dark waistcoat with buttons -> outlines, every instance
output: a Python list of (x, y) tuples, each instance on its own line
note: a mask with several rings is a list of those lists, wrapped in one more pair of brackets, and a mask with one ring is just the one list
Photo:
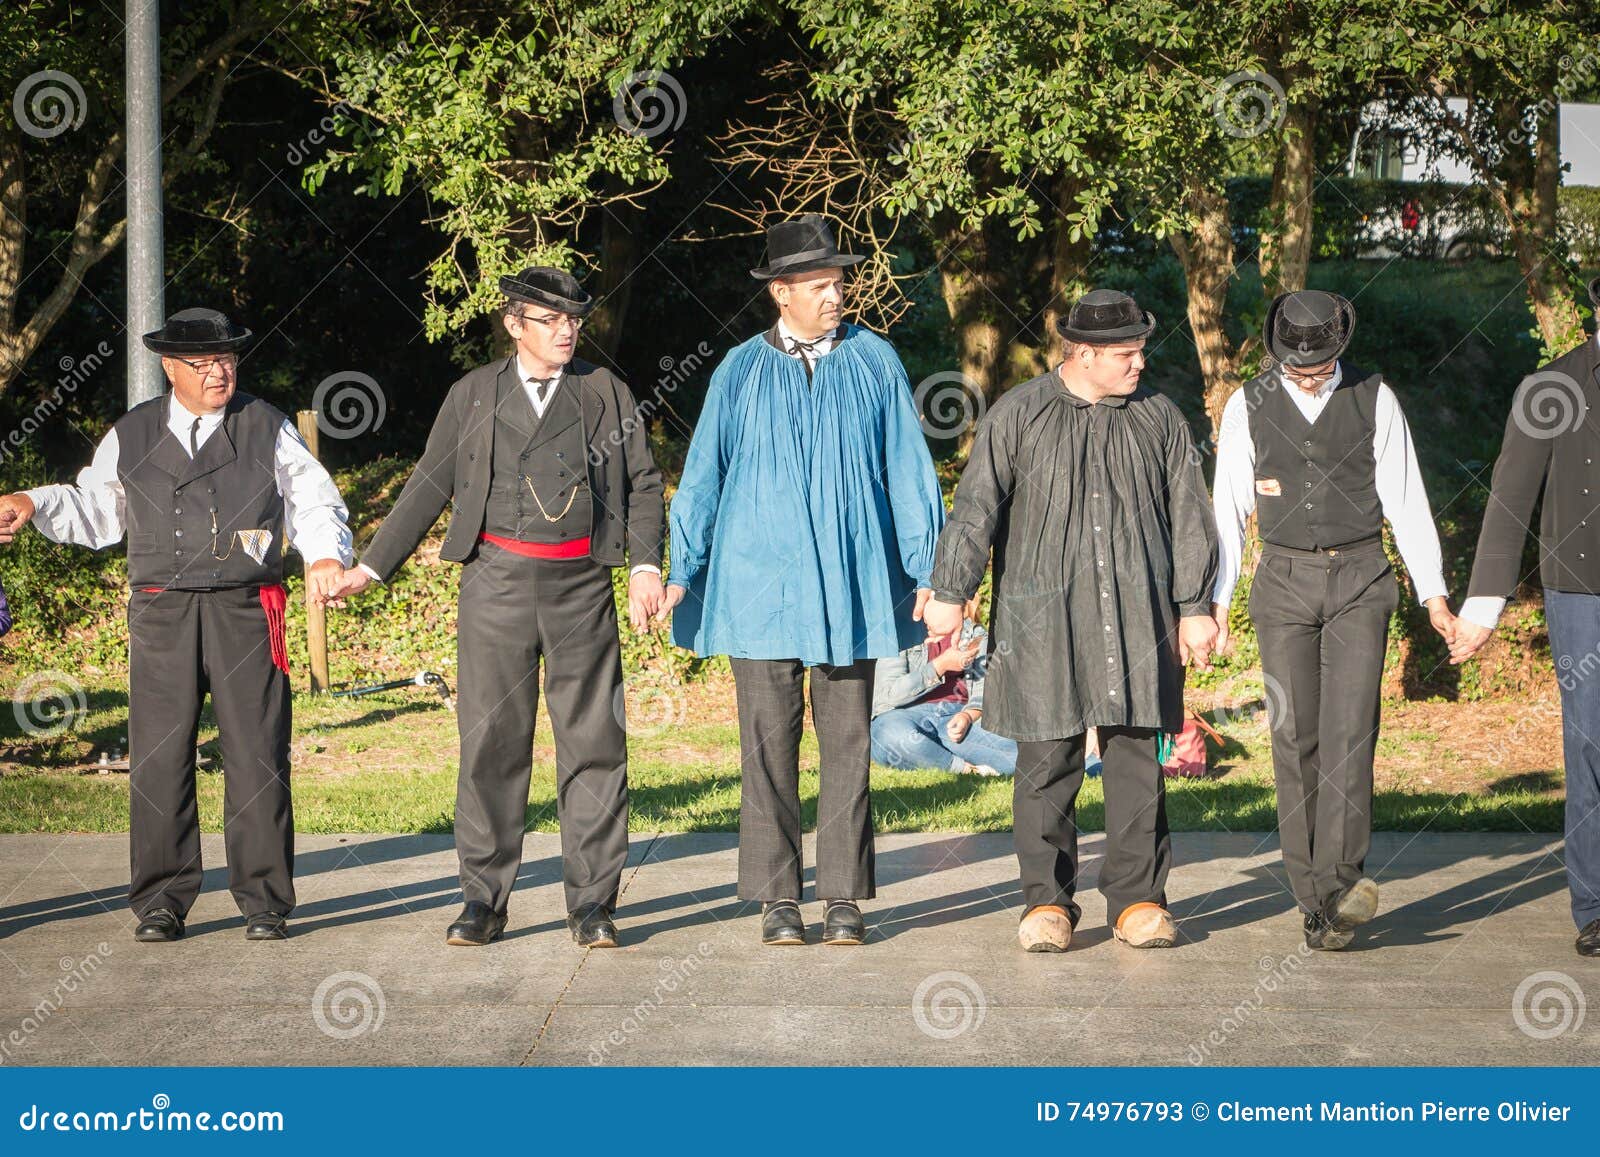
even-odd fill
[[(258, 398), (235, 392), (220, 423), (193, 458), (168, 427), (170, 394), (142, 403), (117, 420), (118, 473), (125, 495), (130, 585), (185, 590), (223, 589), (279, 583), (283, 575), (284, 503), (276, 482), (275, 452), (285, 414)], [(272, 534), (263, 558), (255, 560), (234, 532), (261, 529)]]
[(580, 401), (574, 382), (566, 378), (558, 384), (541, 418), (537, 415), (517, 374), (501, 374), (497, 389), (490, 484), (484, 526), (488, 533), (523, 541), (557, 543), (590, 536), (592, 503), (585, 472), (586, 445), (581, 418)]
[(1315, 422), (1308, 422), (1290, 395), (1292, 388), (1274, 370), (1244, 384), (1255, 458), (1256, 502), (1260, 533), (1264, 542), (1302, 550), (1329, 550), (1343, 547), (1381, 535), (1383, 515), (1376, 484), (1376, 463), (1373, 448), (1378, 390), (1382, 377), (1342, 363), (1342, 377)]

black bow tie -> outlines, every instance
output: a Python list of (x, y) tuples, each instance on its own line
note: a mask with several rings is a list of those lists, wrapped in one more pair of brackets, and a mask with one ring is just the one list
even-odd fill
[(788, 352), (804, 357), (808, 355), (815, 355), (818, 346), (831, 341), (835, 335), (831, 332), (811, 341), (802, 341), (798, 338), (790, 337)]

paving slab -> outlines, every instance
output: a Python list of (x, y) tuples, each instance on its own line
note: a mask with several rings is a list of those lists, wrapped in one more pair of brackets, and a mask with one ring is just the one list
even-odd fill
[[(736, 899), (736, 837), (724, 832), (634, 836), (619, 911), (623, 948), (580, 952), (565, 934), (558, 836), (529, 834), (505, 940), (483, 949), (447, 948), (442, 933), (460, 902), (449, 835), (304, 836), (297, 842), (297, 905), (288, 942), (248, 944), (227, 886), (221, 837), (205, 836), (206, 884), (180, 944), (142, 946), (131, 939), (126, 836), (0, 835), (0, 1064), (623, 1065), (739, 1064), (996, 1065), (1600, 1064), (1600, 1038), (1587, 996), (1600, 996), (1600, 964), (1574, 955), (1560, 840), (1543, 834), (1376, 834), (1367, 868), (1382, 884), (1382, 911), (1344, 954), (1306, 952), (1271, 833), (1177, 833), (1169, 897), (1183, 940), (1173, 951), (1136, 952), (1111, 940), (1096, 883), (1104, 836), (1083, 838), (1082, 918), (1070, 953), (1029, 956), (1014, 945), (1021, 895), (1009, 834), (891, 834), (878, 839), (878, 896), (866, 905), (873, 933), (862, 948), (762, 948), (757, 906)], [(816, 940), (822, 907), (808, 898), (803, 908)]]

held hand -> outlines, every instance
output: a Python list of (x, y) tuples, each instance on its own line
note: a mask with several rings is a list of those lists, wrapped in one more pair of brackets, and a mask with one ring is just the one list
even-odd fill
[(955, 640), (961, 630), (963, 618), (963, 606), (959, 603), (948, 603), (933, 597), (923, 600), (919, 593), (919, 602), (920, 620), (924, 623), (930, 640), (943, 639)]
[(980, 712), (974, 709), (968, 708), (957, 713), (947, 722), (946, 731), (948, 736), (952, 742), (960, 742), (966, 737)]
[(1212, 603), (1212, 617), (1217, 626), (1217, 634), (1212, 653), (1219, 656), (1225, 653), (1231, 638), (1229, 628), (1229, 607), (1219, 603)]
[(1450, 610), (1445, 596), (1436, 596), (1426, 601), (1432, 627), (1449, 644), (1453, 644), (1457, 635), (1460, 621)]
[(934, 668), (941, 676), (963, 671), (972, 663), (981, 649), (982, 641), (975, 637), (964, 642), (957, 642), (940, 653), (933, 661)]
[(346, 596), (359, 593), (373, 581), (370, 575), (362, 568), (358, 566), (342, 570), (331, 582), (326, 591), (327, 604), (342, 609)]
[(1454, 665), (1459, 665), (1474, 656), (1493, 636), (1492, 630), (1458, 617), (1455, 621), (1454, 636), (1450, 643), (1450, 662)]
[(932, 589), (924, 587), (917, 588), (913, 617), (914, 621), (922, 621), (925, 604), (932, 598)]
[(1210, 671), (1210, 659), (1218, 632), (1217, 621), (1210, 615), (1195, 615), (1181, 617), (1178, 627), (1179, 660), (1186, 666), (1192, 664), (1204, 671)]
[(641, 571), (631, 575), (628, 586), (629, 622), (636, 634), (645, 634), (650, 628), (650, 620), (659, 613), (666, 598), (666, 591), (659, 572)]
[(33, 516), (36, 504), (24, 493), (18, 492), (0, 497), (0, 544), (12, 542), (16, 535)]
[(658, 609), (651, 621), (654, 626), (659, 626), (667, 623), (674, 608), (682, 602), (685, 596), (686, 588), (680, 585), (668, 584), (665, 588), (664, 596)]

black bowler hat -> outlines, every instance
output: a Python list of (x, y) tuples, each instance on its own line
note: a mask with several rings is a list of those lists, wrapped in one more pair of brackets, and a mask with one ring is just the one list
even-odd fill
[(749, 271), (753, 277), (763, 280), (827, 268), (844, 268), (865, 260), (864, 256), (839, 253), (832, 229), (819, 214), (809, 213), (789, 221), (777, 223), (767, 229), (766, 265)]
[(1356, 320), (1352, 303), (1342, 296), (1322, 291), (1305, 290), (1278, 295), (1269, 306), (1263, 323), (1263, 334), (1268, 354), (1281, 364), (1298, 367), (1320, 365), (1337, 359), (1349, 345)]
[(227, 316), (218, 311), (204, 308), (190, 308), (171, 314), (162, 329), (142, 335), (143, 344), (150, 350), (162, 355), (200, 355), (236, 352), (245, 346), (253, 336), (252, 331), (235, 326)]
[(498, 286), (506, 297), (512, 300), (546, 307), (577, 317), (584, 317), (593, 309), (595, 302), (592, 296), (585, 292), (575, 277), (565, 271), (550, 267), (528, 267), (515, 276), (502, 276)]
[(1065, 317), (1057, 320), (1056, 327), (1061, 337), (1070, 342), (1085, 344), (1113, 344), (1137, 340), (1148, 336), (1155, 328), (1154, 315), (1139, 308), (1133, 297), (1123, 292), (1106, 289), (1094, 289), (1085, 294), (1072, 305)]
[(1591, 304), (1598, 310), (1600, 310), (1600, 276), (1589, 281), (1587, 288)]

